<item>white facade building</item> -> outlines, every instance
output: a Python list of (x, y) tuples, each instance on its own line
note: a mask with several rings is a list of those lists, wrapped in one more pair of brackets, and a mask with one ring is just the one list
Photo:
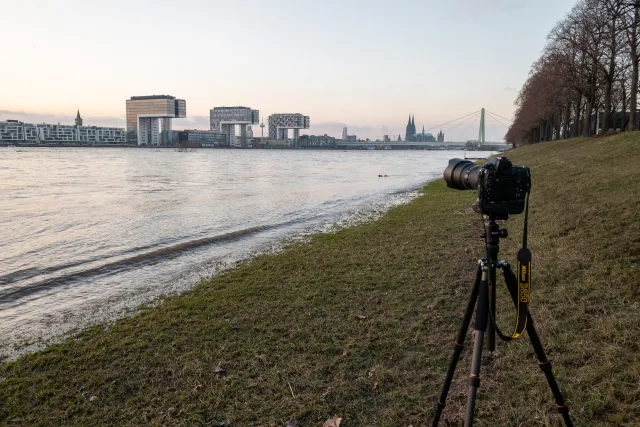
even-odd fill
[(126, 143), (126, 132), (124, 128), (108, 127), (82, 126), (51, 124), (36, 124), (26, 123), (15, 120), (9, 120), (5, 121), (0, 121), (0, 141), (4, 143), (77, 143), (100, 144), (122, 144)]

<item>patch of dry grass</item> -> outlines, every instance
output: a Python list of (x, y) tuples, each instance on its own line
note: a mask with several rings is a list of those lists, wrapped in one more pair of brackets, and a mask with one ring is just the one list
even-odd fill
[[(88, 329), (78, 338), (3, 365), (0, 372), (0, 425), (219, 425), (226, 420), (236, 426), (281, 426), (293, 418), (303, 425), (319, 425), (332, 415), (343, 417), (343, 426), (374, 426), (428, 425), (474, 274), (475, 261), (483, 252), (479, 220), (470, 208), (475, 194), (448, 190), (440, 180), (425, 187), (423, 196), (373, 222), (330, 234), (314, 236), (309, 243), (296, 244), (281, 253), (261, 257), (203, 283), (181, 296), (169, 298), (160, 306), (105, 328)], [(577, 425), (640, 425), (640, 365), (636, 327), (640, 322), (640, 236), (638, 212), (640, 207), (640, 133), (604, 138), (539, 144), (508, 152), (514, 163), (531, 166), (533, 177), (530, 218), (530, 246), (534, 254), (532, 315)], [(542, 373), (537, 367), (527, 338), (508, 344), (498, 343), (498, 354), (484, 364), (477, 406), (477, 425), (557, 425), (561, 422)], [(470, 345), (464, 352), (442, 421), (458, 425), (464, 412)], [(521, 237), (522, 216), (507, 221), (512, 237), (503, 241), (502, 255), (513, 260)], [(511, 324), (514, 313), (505, 289), (500, 289), (498, 323)]]

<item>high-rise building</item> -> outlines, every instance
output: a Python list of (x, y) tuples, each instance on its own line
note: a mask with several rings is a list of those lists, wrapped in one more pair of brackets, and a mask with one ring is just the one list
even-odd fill
[[(150, 96), (132, 96), (126, 103), (126, 116), (127, 130), (132, 140), (137, 140), (138, 145), (152, 145), (169, 144), (174, 142), (174, 137), (171, 124), (171, 119), (176, 118), (186, 118), (186, 101), (167, 95), (152, 95)], [(159, 119), (162, 119), (162, 132), (160, 129)]]
[(251, 125), (259, 125), (259, 110), (255, 110), (247, 107), (238, 106), (236, 107), (215, 107), (210, 110), (210, 130), (224, 133), (227, 135), (225, 145), (230, 146), (233, 142), (239, 140), (235, 138), (235, 127), (237, 124), (240, 128), (239, 146), (246, 147), (248, 144), (248, 140), (252, 138), (253, 134), (251, 129)]
[(309, 129), (310, 125), (310, 117), (299, 113), (287, 113), (285, 114), (273, 114), (269, 116), (268, 120), (269, 134), (269, 138), (281, 140), (288, 139), (288, 130), (292, 128), (294, 132), (293, 139), (295, 144), (299, 137), (299, 129)]
[(343, 141), (354, 142), (358, 141), (357, 140), (357, 135), (349, 135), (348, 132), (347, 127), (343, 127), (342, 138)]

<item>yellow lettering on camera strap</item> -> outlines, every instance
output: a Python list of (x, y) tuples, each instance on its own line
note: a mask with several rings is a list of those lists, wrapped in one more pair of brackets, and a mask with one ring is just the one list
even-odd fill
[(512, 334), (512, 338), (516, 339), (520, 337), (525, 330), (527, 321), (528, 307), (530, 300), (531, 278), (531, 253), (528, 249), (523, 247), (518, 253), (517, 266), (517, 308), (516, 323)]
[[(491, 321), (497, 334), (502, 340), (507, 341), (519, 338), (524, 332), (526, 328), (528, 315), (528, 309), (530, 301), (531, 283), (531, 264), (532, 258), (531, 251), (527, 248), (529, 193), (527, 193), (524, 221), (523, 244), (517, 255), (517, 269), (515, 278), (514, 274), (508, 266), (504, 266), (504, 277), (510, 290), (515, 290), (516, 294), (516, 307), (517, 313), (513, 332), (510, 336), (504, 335), (495, 322), (495, 314), (490, 310)], [(495, 284), (490, 284), (490, 286), (495, 286)]]

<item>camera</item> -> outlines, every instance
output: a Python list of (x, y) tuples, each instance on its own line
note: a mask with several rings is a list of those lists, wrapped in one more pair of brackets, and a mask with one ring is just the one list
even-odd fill
[(521, 214), (525, 207), (526, 197), (530, 190), (531, 184), (530, 170), (526, 167), (513, 165), (506, 157), (490, 158), (482, 167), (468, 160), (458, 159), (451, 159), (443, 174), (448, 187), (461, 190), (478, 190), (478, 199), (474, 207), (477, 212), (500, 219), (506, 219), (509, 214)]

